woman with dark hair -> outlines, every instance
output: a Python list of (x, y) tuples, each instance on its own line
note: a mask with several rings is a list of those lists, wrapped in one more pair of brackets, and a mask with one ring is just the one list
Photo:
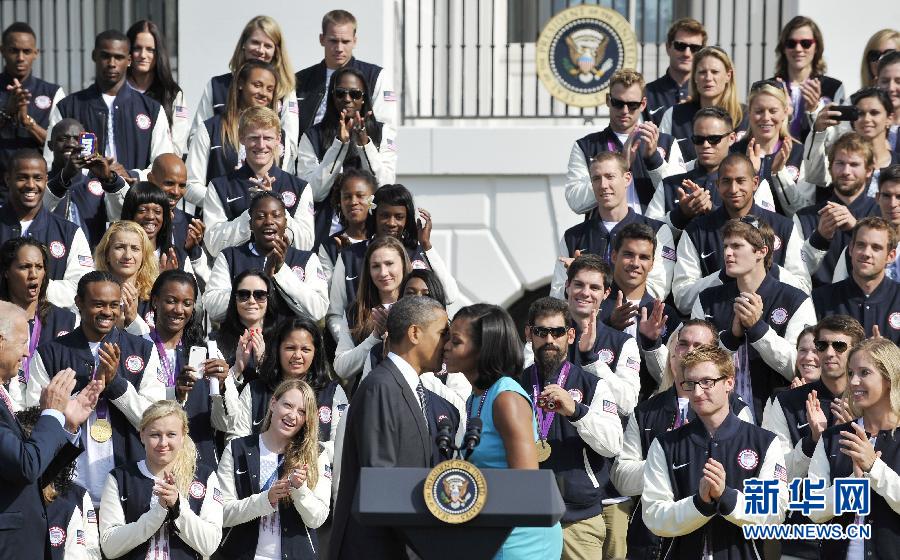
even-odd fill
[[(507, 312), (498, 306), (486, 304), (475, 304), (458, 310), (451, 324), (450, 337), (444, 348), (445, 365), (448, 370), (462, 372), (472, 385), (473, 391), (466, 404), (467, 418), (478, 417), (482, 422), (481, 441), (469, 459), (478, 468), (538, 469), (536, 446), (537, 431), (531, 399), (515, 378), (523, 369), (522, 344), (513, 321)], [(514, 528), (496, 557), (508, 560), (560, 557), (562, 550), (562, 532), (558, 523), (552, 527)]]
[(367, 240), (352, 245), (341, 252), (334, 268), (333, 277), (342, 280), (332, 281), (329, 300), (328, 326), (337, 341), (339, 328), (336, 322), (345, 311), (354, 306), (364, 256), (372, 240), (381, 236), (389, 236), (398, 239), (404, 247), (413, 268), (426, 268), (434, 270), (445, 290), (445, 304), (449, 305), (456, 299), (458, 292), (457, 284), (440, 256), (431, 244), (432, 219), (430, 213), (420, 207), (418, 211), (419, 220), (414, 219), (417, 215), (412, 194), (402, 184), (384, 186), (376, 191), (373, 199), (374, 211), (370, 211), (366, 223)]
[[(156, 280), (150, 293), (150, 307), (154, 314), (155, 326), (143, 337), (155, 344), (159, 359), (160, 370), (158, 376), (160, 380), (165, 379), (166, 398), (180, 402), (188, 416), (191, 434), (201, 460), (212, 466), (216, 466), (215, 432), (212, 427), (210, 403), (210, 383), (217, 382), (216, 378), (206, 378), (186, 364), (191, 348), (195, 346), (206, 347), (206, 337), (203, 326), (203, 314), (197, 308), (197, 299), (200, 293), (193, 275), (180, 270), (165, 270)], [(204, 371), (228, 370), (228, 364), (218, 355), (204, 362)]]
[(183, 91), (173, 78), (166, 41), (157, 25), (149, 20), (139, 20), (130, 27), (126, 34), (130, 42), (132, 62), (128, 69), (127, 85), (162, 104), (169, 122), (172, 139), (177, 154), (181, 155), (187, 152), (190, 121)]
[(340, 228), (332, 208), (327, 202), (336, 176), (342, 172), (351, 169), (363, 169), (371, 172), (377, 179), (377, 185), (392, 184), (395, 179), (397, 154), (394, 142), (395, 132), (372, 117), (372, 101), (369, 97), (364, 75), (354, 67), (346, 66), (334, 72), (327, 90), (330, 94), (327, 100), (325, 114), (321, 122), (308, 129), (299, 140), (297, 163), (297, 175), (309, 183), (316, 203), (316, 246)]
[(824, 46), (823, 36), (817, 24), (810, 18), (803, 16), (795, 16), (782, 28), (776, 48), (776, 66), (774, 78), (782, 82), (789, 96), (793, 108), (788, 127), (790, 135), (804, 142), (819, 111), (828, 103), (842, 104), (845, 96), (844, 88), (841, 81), (825, 75)]
[(19, 408), (24, 407), (24, 394), (29, 375), (29, 366), (31, 357), (39, 345), (74, 330), (81, 318), (68, 310), (54, 306), (47, 299), (47, 289), (49, 282), (47, 271), (49, 257), (46, 247), (33, 237), (17, 237), (6, 241), (0, 248), (0, 299), (15, 304), (24, 310), (29, 322), (29, 333), (28, 358), (23, 361), (19, 379), (10, 382), (8, 393)]
[(820, 360), (815, 347), (815, 325), (811, 325), (804, 328), (798, 336), (796, 345), (797, 351), (797, 355), (795, 363), (795, 378), (791, 385), (791, 389), (807, 383), (812, 383), (820, 379), (821, 373)]
[(322, 240), (318, 249), (319, 260), (326, 277), (326, 282), (330, 285), (332, 272), (340, 252), (359, 242), (367, 240), (366, 225), (368, 216), (374, 209), (373, 202), (375, 193), (378, 187), (377, 179), (370, 171), (359, 169), (349, 169), (335, 178), (330, 199), (331, 205), (341, 228)]
[(277, 83), (276, 70), (271, 64), (257, 60), (249, 60), (240, 67), (235, 78), (229, 86), (224, 109), (204, 121), (196, 120), (192, 129), (190, 148), (186, 162), (188, 173), (188, 192), (185, 196), (189, 202), (196, 196), (205, 195), (208, 184), (213, 179), (240, 168), (246, 159), (246, 149), (241, 145), (239, 135), (240, 114), (249, 107), (260, 106), (275, 110), (277, 102), (276, 97)]
[(225, 314), (227, 295), (232, 288), (232, 279), (238, 274), (249, 269), (261, 269), (272, 281), (277, 289), (272, 295), (271, 305), (280, 318), (306, 314), (316, 320), (323, 318), (328, 308), (327, 286), (316, 254), (293, 248), (287, 235), (287, 211), (282, 197), (263, 191), (254, 195), (248, 210), (251, 239), (240, 245), (224, 249), (216, 258), (204, 298), (204, 306), (212, 321), (219, 321)]

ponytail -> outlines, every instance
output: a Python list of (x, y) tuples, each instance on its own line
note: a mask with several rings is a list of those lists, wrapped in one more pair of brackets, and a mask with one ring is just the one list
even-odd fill
[(188, 418), (182, 407), (177, 402), (169, 400), (161, 400), (151, 405), (144, 413), (141, 419), (139, 429), (140, 433), (151, 423), (161, 418), (172, 416), (177, 416), (181, 422), (184, 436), (182, 447), (176, 454), (169, 468), (175, 480), (175, 485), (180, 495), (188, 496), (191, 484), (194, 480), (197, 462), (197, 447), (189, 435)]

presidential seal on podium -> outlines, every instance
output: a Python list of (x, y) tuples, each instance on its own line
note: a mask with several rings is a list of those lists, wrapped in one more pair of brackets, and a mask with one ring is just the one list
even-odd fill
[(542, 31), (536, 43), (536, 67), (539, 79), (553, 97), (568, 105), (578, 107), (594, 107), (604, 104), (611, 77), (615, 72), (624, 68), (637, 68), (637, 40), (630, 23), (616, 11), (594, 5), (580, 5), (563, 10), (550, 19)]
[(439, 520), (451, 524), (464, 523), (472, 519), (480, 513), (486, 501), (487, 489), (485, 478), (478, 468), (466, 461), (456, 459), (442, 462), (433, 468), (425, 479), (423, 491), (425, 502), (430, 512)]

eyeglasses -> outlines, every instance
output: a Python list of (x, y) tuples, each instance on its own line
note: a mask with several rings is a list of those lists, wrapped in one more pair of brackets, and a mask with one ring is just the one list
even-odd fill
[(687, 49), (690, 49), (691, 53), (696, 53), (703, 48), (704, 45), (687, 43), (679, 41), (673, 41), (672, 46), (673, 49), (679, 52), (683, 52)]
[(711, 146), (715, 146), (719, 144), (723, 138), (727, 137), (731, 132), (725, 134), (711, 135), (704, 136), (700, 135), (692, 135), (691, 138), (694, 145), (698, 146), (702, 146), (707, 141)]
[(795, 49), (799, 45), (805, 50), (810, 48), (817, 42), (813, 39), (802, 39), (798, 40), (792, 39), (787, 39), (785, 42), (785, 47), (788, 49)]
[(687, 392), (692, 392), (698, 384), (702, 389), (709, 389), (715, 386), (716, 382), (726, 379), (725, 375), (717, 378), (707, 378), (696, 381), (684, 381), (680, 383), (682, 389)]
[(555, 338), (560, 338), (568, 332), (568, 328), (563, 326), (555, 327), (549, 327), (535, 326), (531, 325), (529, 328), (533, 336), (540, 338), (545, 338), (549, 335), (551, 335)]
[(261, 303), (267, 301), (269, 293), (265, 290), (254, 290), (240, 289), (236, 291), (236, 299), (240, 302), (246, 302), (253, 298), (256, 302)]
[(740, 218), (739, 221), (746, 224), (750, 225), (758, 230), (760, 226), (760, 220), (755, 216), (751, 215), (747, 215)]
[(836, 353), (841, 354), (847, 351), (849, 344), (844, 341), (838, 341), (816, 340), (815, 345), (816, 351), (823, 352), (827, 351), (828, 347), (830, 346), (834, 349)]
[(897, 49), (886, 49), (882, 51), (876, 50), (875, 49), (867, 51), (866, 56), (867, 60), (872, 63), (877, 62), (885, 55), (896, 50)]
[(359, 100), (363, 98), (364, 93), (361, 89), (336, 87), (334, 90), (334, 97), (341, 99), (349, 94), (352, 100)]
[(610, 106), (614, 108), (621, 109), (627, 106), (629, 112), (633, 112), (637, 110), (641, 105), (642, 101), (626, 101), (614, 98), (610, 96), (609, 101)]

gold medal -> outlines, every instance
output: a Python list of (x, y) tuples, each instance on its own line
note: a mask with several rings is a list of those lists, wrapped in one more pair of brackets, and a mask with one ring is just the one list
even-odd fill
[(90, 430), (90, 435), (92, 439), (99, 443), (104, 443), (111, 439), (112, 433), (112, 428), (110, 422), (105, 419), (98, 419), (92, 423)]
[(545, 440), (542, 439), (535, 442), (537, 453), (537, 458), (540, 464), (548, 460), (551, 454), (551, 447), (549, 443)]

